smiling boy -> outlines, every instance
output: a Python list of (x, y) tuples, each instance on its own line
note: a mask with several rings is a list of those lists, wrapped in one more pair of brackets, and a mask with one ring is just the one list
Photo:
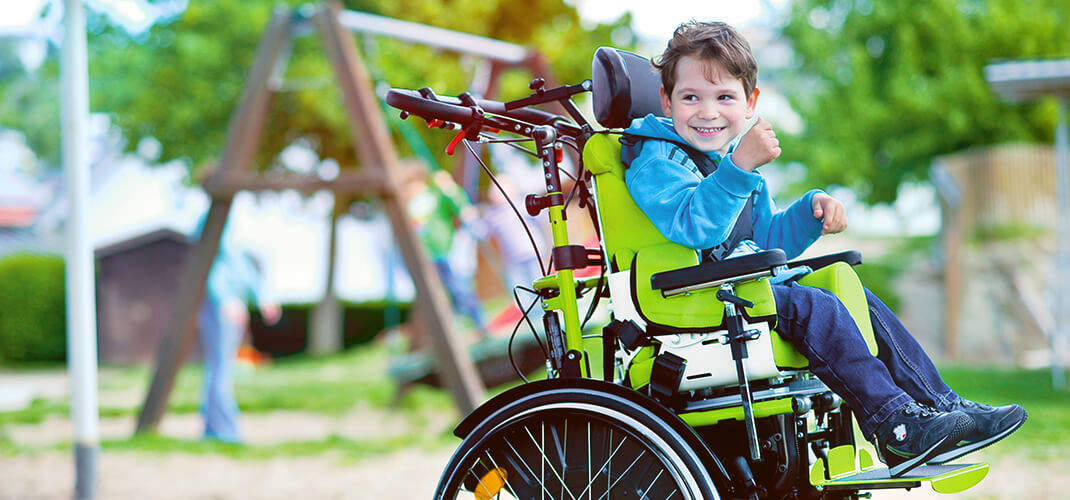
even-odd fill
[[(777, 159), (781, 151), (773, 128), (761, 118), (747, 131), (747, 120), (753, 117), (758, 96), (756, 63), (746, 40), (727, 24), (691, 22), (680, 25), (656, 66), (662, 72), (661, 104), (666, 117), (648, 116), (636, 120), (625, 132), (627, 146), (622, 151), (628, 189), (637, 205), (669, 240), (700, 251), (703, 260), (716, 260), (773, 248), (782, 249), (790, 259), (798, 256), (822, 235), (840, 232), (848, 226), (843, 204), (820, 190), (812, 190), (781, 212), (777, 210), (758, 167)], [(873, 293), (865, 291), (878, 348), (878, 357), (872, 356), (847, 308), (828, 291), (795, 283), (794, 279), (810, 271), (804, 265), (770, 278), (777, 307), (777, 331), (809, 359), (811, 371), (849, 403), (864, 434), (875, 440), (879, 456), (895, 478), (924, 463), (944, 463), (998, 441), (1021, 426), (1028, 415), (1019, 405), (992, 407), (962, 399), (943, 382), (928, 356), (896, 317)]]

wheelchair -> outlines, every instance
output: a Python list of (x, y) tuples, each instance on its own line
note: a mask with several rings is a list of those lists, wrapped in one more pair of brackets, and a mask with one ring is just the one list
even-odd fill
[[(921, 466), (896, 479), (876, 460), (873, 448), (859, 433), (847, 404), (807, 370), (807, 360), (775, 332), (776, 306), (767, 279), (784, 266), (806, 265), (814, 269), (800, 283), (829, 289), (844, 302), (875, 356), (877, 351), (862, 285), (851, 267), (861, 263), (860, 253), (848, 252), (789, 263), (780, 249), (713, 262), (700, 262), (696, 252), (667, 240), (632, 201), (624, 182), (620, 133), (635, 118), (660, 112), (659, 77), (648, 60), (620, 49), (602, 47), (594, 54), (591, 80), (548, 89), (540, 78), (532, 82), (530, 97), (504, 103), (476, 98), (467, 93), (454, 97), (436, 95), (431, 89), (387, 91), (386, 103), (435, 126), (459, 131), (448, 151), (462, 141), (516, 143), (531, 141), (545, 173), (546, 194), (529, 194), (524, 205), (532, 216), (546, 211), (552, 225), (554, 273), (533, 283), (544, 311), (543, 328), (548, 347), (547, 379), (521, 384), (487, 401), (462, 420), (453, 432), (463, 440), (444, 469), (435, 493), (435, 499), (696, 499), (863, 498), (870, 490), (917, 487), (928, 481), (937, 492), (956, 493), (974, 486), (987, 474), (988, 464)], [(591, 249), (569, 243), (564, 208), (575, 197), (592, 215), (602, 247)], [(586, 339), (579, 317), (578, 297), (593, 293), (594, 299), (609, 298), (612, 320)], [(560, 175), (564, 147), (580, 153), (574, 182), (566, 194)], [(570, 98), (590, 91), (597, 125), (587, 119)], [(573, 271), (593, 265), (603, 270), (598, 277), (577, 279)], [(557, 103), (566, 111), (562, 116), (534, 106)]]

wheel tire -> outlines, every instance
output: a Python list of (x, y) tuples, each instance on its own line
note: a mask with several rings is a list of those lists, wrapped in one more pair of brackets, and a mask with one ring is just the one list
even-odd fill
[(570, 387), (540, 391), (506, 405), (478, 424), (458, 448), (444, 471), (435, 495), (435, 499), (506, 498), (526, 499), (537, 498), (600, 499), (634, 498), (715, 499), (720, 498), (701, 458), (675, 428), (654, 412), (624, 397), (599, 390)]

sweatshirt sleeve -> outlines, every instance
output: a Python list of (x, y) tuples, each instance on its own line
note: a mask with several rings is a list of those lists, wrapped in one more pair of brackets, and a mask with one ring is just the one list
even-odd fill
[(626, 172), (626, 184), (636, 204), (650, 219), (663, 235), (673, 242), (695, 249), (710, 248), (722, 243), (729, 235), (735, 222), (751, 194), (764, 184), (759, 174), (744, 171), (735, 166), (728, 157), (724, 159), (717, 170), (703, 179), (691, 167), (669, 159), (670, 146), (660, 141), (647, 141)]
[(822, 221), (813, 217), (811, 206), (813, 196), (823, 191), (815, 189), (810, 191), (790, 205), (787, 209), (778, 212), (772, 199), (763, 183), (756, 200), (754, 218), (754, 240), (760, 247), (768, 249), (779, 248), (784, 251), (788, 259), (793, 259), (802, 253), (821, 236)]

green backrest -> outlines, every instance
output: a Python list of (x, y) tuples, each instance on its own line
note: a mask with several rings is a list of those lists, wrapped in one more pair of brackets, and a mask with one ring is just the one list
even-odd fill
[[(636, 259), (634, 292), (644, 315), (655, 322), (685, 328), (706, 327), (712, 329), (720, 325), (723, 315), (723, 304), (715, 299), (713, 290), (693, 293), (687, 296), (665, 299), (659, 292), (650, 288), (649, 276), (657, 272), (695, 265), (699, 262), (695, 251), (666, 239), (635, 204), (624, 182), (624, 167), (620, 160), (621, 145), (616, 134), (598, 134), (589, 139), (584, 149), (584, 165), (595, 177), (596, 195), (602, 227), (603, 243), (609, 258), (617, 270), (629, 270)], [(872, 354), (876, 355), (877, 347), (872, 331), (866, 299), (861, 283), (851, 267), (841, 262), (819, 269), (800, 280), (801, 284), (829, 289), (844, 302), (863, 335)], [(767, 281), (741, 283), (737, 287), (737, 293), (755, 303), (755, 307), (746, 309), (747, 315), (753, 318), (775, 315), (775, 304)], [(806, 358), (774, 331), (772, 337), (774, 356), (778, 366), (786, 368), (804, 368), (808, 366)]]
[[(636, 276), (636, 295), (644, 314), (657, 322), (688, 328), (702, 326), (712, 329), (720, 325), (723, 315), (723, 304), (715, 299), (714, 289), (669, 299), (662, 298), (659, 292), (650, 289), (649, 276), (656, 272), (696, 265), (699, 258), (694, 250), (674, 243), (665, 238), (635, 204), (624, 182), (624, 167), (620, 160), (621, 145), (617, 134), (598, 134), (589, 139), (584, 148), (584, 165), (595, 177), (596, 195), (602, 227), (603, 242), (608, 257), (617, 270), (630, 270), (637, 253), (646, 249), (639, 261), (641, 276)], [(769, 285), (764, 281), (742, 283), (736, 292), (755, 303), (755, 307), (746, 311), (750, 317), (775, 315), (775, 305)], [(806, 359), (778, 335), (773, 333), (774, 356), (778, 365), (787, 368), (803, 368), (807, 366)], [(639, 366), (647, 364), (640, 361)]]
[[(676, 245), (663, 236), (632, 200), (624, 181), (624, 167), (620, 160), (621, 156), (621, 145), (617, 134), (599, 134), (590, 138), (585, 145), (583, 155), (585, 167), (594, 175), (597, 188), (596, 197), (600, 214), (607, 255), (616, 270), (629, 270), (636, 252), (640, 249), (661, 244)], [(681, 263), (680, 267), (698, 264), (697, 254), (692, 263)]]

